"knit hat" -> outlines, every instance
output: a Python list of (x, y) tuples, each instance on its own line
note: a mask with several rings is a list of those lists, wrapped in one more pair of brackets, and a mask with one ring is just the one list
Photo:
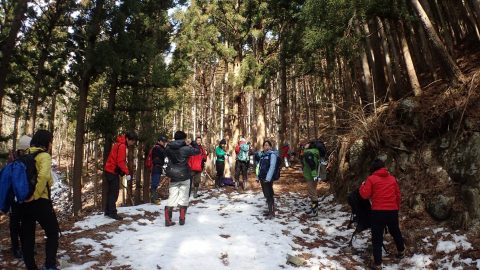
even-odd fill
[(218, 143), (221, 145), (226, 144), (226, 140), (224, 139), (223, 139)]
[(26, 135), (22, 135), (19, 139), (17, 145), (17, 150), (25, 150), (30, 147), (30, 143), (32, 139), (32, 138)]
[(242, 142), (246, 143), (246, 139), (242, 137), (241, 137), (239, 141), (240, 142)]

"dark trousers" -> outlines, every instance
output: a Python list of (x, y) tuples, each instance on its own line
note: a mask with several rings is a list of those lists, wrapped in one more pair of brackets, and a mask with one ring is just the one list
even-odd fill
[(104, 214), (107, 215), (115, 215), (117, 214), (116, 203), (119, 193), (120, 179), (118, 175), (105, 172), (106, 177), (108, 185), (107, 197), (107, 201), (105, 210)]
[(273, 181), (268, 182), (260, 181), (263, 193), (265, 198), (266, 198), (267, 204), (274, 203), (274, 194), (273, 185)]
[(20, 247), (19, 243), (20, 229), (21, 221), (20, 223), (19, 206), (15, 201), (12, 205), (11, 210), (9, 216), (10, 217), (9, 222), (9, 226), (11, 241), (11, 246), (12, 250), (18, 250)]
[(23, 257), (27, 269), (37, 269), (34, 256), (35, 236), (36, 222), (38, 222), (45, 232), (47, 238), (46, 242), (45, 251), (46, 255), (45, 264), (46, 267), (56, 267), (56, 256), (59, 243), (59, 226), (52, 204), (50, 200), (41, 198), (28, 203), (24, 203), (20, 206), (21, 228), (21, 237)]
[(220, 186), (222, 183), (222, 179), (224, 175), (225, 163), (224, 161), (219, 161), (217, 160), (215, 164), (216, 164), (216, 180), (215, 184), (216, 186)]
[(398, 210), (372, 210), (371, 219), (372, 224), (371, 228), (372, 238), (373, 253), (375, 264), (381, 264), (382, 260), (382, 252), (383, 236), (385, 227), (387, 227), (389, 232), (392, 236), (394, 240), (398, 253), (405, 250), (403, 238), (399, 227)]
[(242, 176), (243, 182), (247, 182), (247, 180), (248, 174), (247, 176), (248, 168), (248, 163), (247, 161), (243, 161), (237, 160), (235, 166), (235, 179), (238, 183), (240, 179), (240, 173)]

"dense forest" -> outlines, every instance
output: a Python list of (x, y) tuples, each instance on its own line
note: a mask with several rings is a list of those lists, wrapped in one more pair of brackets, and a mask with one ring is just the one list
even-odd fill
[[(220, 139), (226, 138), (230, 150), (240, 136), (247, 137), (257, 149), (265, 139), (273, 139), (278, 146), (288, 142), (295, 150), (303, 141), (321, 137), (337, 155), (336, 178), (342, 179), (342, 138), (351, 133), (366, 139), (370, 149), (379, 149), (386, 144), (385, 137), (409, 136), (408, 132), (388, 123), (386, 108), (408, 98), (435, 99), (436, 95), (459, 89), (451, 100), (468, 95), (468, 99), (453, 105), (464, 111), (479, 102), (475, 97), (479, 80), (473, 73), (478, 62), (470, 61), (480, 48), (480, 2), (475, 0), (451, 1), (425, 0), (392, 1), (374, 0), (310, 0), (232, 1), (82, 0), (2, 0), (0, 4), (0, 144), (3, 158), (22, 134), (31, 134), (40, 127), (54, 132), (53, 156), (65, 171), (72, 193), (74, 214), (78, 215), (83, 208), (82, 189), (87, 182), (94, 182), (95, 190), (101, 190), (103, 162), (117, 133), (128, 130), (138, 131), (140, 142), (128, 152), (129, 167), (135, 171), (134, 181), (129, 183), (128, 194), (136, 205), (148, 198), (149, 174), (144, 167), (145, 156), (158, 134), (163, 133), (171, 137), (176, 130), (184, 130), (190, 137), (203, 136), (210, 154)], [(419, 140), (434, 136), (436, 131), (429, 134), (414, 138)], [(100, 205), (100, 194), (95, 194), (95, 203)], [(458, 132), (459, 126), (450, 126)], [(433, 113), (431, 119), (441, 115)]]

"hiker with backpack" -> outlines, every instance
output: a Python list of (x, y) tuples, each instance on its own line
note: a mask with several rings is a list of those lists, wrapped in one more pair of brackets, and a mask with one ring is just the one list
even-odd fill
[(200, 154), (200, 150), (199, 147), (195, 141), (192, 142), (186, 141), (187, 135), (182, 131), (176, 131), (174, 135), (174, 141), (169, 143), (166, 148), (166, 152), (169, 162), (166, 169), (166, 175), (171, 178), (169, 189), (169, 195), (164, 215), (165, 217), (165, 225), (168, 227), (176, 224), (172, 220), (173, 209), (178, 206), (180, 208), (179, 225), (185, 225), (186, 214), (189, 203), (189, 198), (191, 178), (192, 173), (188, 163), (189, 157)]
[(59, 226), (51, 199), (51, 189), (53, 182), (51, 171), (52, 161), (50, 153), (52, 148), (53, 134), (46, 130), (38, 130), (33, 136), (29, 147), (26, 151), (26, 155), (33, 157), (32, 169), (36, 171), (33, 175), (30, 181), (36, 182), (32, 189), (33, 193), (30, 198), (21, 203), (19, 209), (21, 225), (21, 242), (24, 262), (27, 269), (38, 269), (36, 265), (34, 256), (35, 236), (36, 222), (39, 223), (45, 232), (46, 237), (45, 254), (45, 266), (41, 269), (50, 270), (58, 269), (56, 266), (56, 258), (59, 241)]
[[(239, 185), (244, 191), (246, 189), (248, 180), (248, 171), (249, 155), (250, 147), (246, 140), (242, 137), (235, 148), (235, 151), (237, 155), (236, 157), (235, 170), (235, 179), (239, 184)], [(240, 174), (242, 174), (242, 181), (240, 181)]]
[(360, 187), (359, 192), (363, 199), (370, 199), (371, 203), (371, 228), (374, 263), (373, 269), (381, 269), (382, 259), (382, 252), (383, 234), (386, 226), (389, 232), (392, 236), (396, 245), (397, 251), (397, 258), (403, 258), (405, 249), (404, 242), (399, 226), (399, 219), (398, 215), (401, 201), (401, 196), (399, 186), (395, 177), (388, 172), (383, 161), (379, 159), (375, 159), (370, 166), (370, 176), (364, 181)]
[(215, 188), (219, 188), (223, 186), (223, 183), (222, 183), (224, 175), (225, 165), (225, 157), (230, 155), (225, 152), (226, 143), (226, 139), (222, 139), (219, 143), (215, 150), (216, 157), (216, 161), (215, 163), (216, 167), (216, 171)]
[(105, 175), (108, 184), (107, 197), (107, 201), (104, 213), (105, 216), (116, 220), (123, 220), (122, 216), (118, 215), (116, 206), (116, 202), (118, 198), (120, 186), (120, 176), (126, 175), (126, 180), (131, 182), (132, 177), (127, 166), (126, 156), (127, 158), (127, 147), (135, 144), (138, 139), (137, 133), (130, 131), (118, 136), (116, 142), (112, 147), (104, 167)]
[(260, 182), (264, 196), (266, 199), (268, 211), (267, 210), (266, 215), (267, 219), (271, 219), (275, 217), (274, 193), (273, 186), (273, 182), (279, 179), (280, 173), (280, 163), (281, 163), (278, 151), (274, 150), (271, 142), (267, 140), (263, 144), (263, 151), (260, 157), (259, 164), (258, 175), (258, 179)]
[(198, 146), (200, 153), (197, 155), (191, 156), (188, 161), (188, 163), (192, 171), (192, 186), (191, 190), (193, 190), (193, 197), (195, 198), (199, 197), (198, 192), (201, 182), (201, 178), (207, 159), (207, 154), (205, 150), (202, 145), (202, 139), (199, 135), (199, 137), (197, 137), (195, 141)]
[[(23, 254), (20, 247), (20, 226), (21, 226), (19, 210), (19, 204), (15, 201), (14, 196), (10, 196), (9, 201), (10, 199), (9, 223), (9, 227), (11, 243), (11, 250), (12, 254), (15, 258), (20, 259), (23, 257)], [(30, 148), (30, 143), (32, 138), (26, 135), (20, 137), (15, 151), (12, 150), (11, 154), (9, 157), (8, 164), (13, 162), (20, 157), (24, 156), (26, 149)]]
[(303, 176), (307, 183), (308, 195), (310, 199), (310, 208), (305, 213), (311, 217), (315, 217), (318, 216), (318, 197), (317, 193), (318, 173), (318, 169), (320, 158), (320, 154), (318, 149), (315, 145), (313, 141), (305, 144), (305, 149), (303, 153)]
[(159, 185), (165, 162), (165, 147), (168, 141), (165, 135), (160, 135), (157, 140), (156, 144), (150, 149), (146, 162), (147, 168), (151, 169), (151, 177), (150, 198), (150, 202), (156, 204), (160, 204), (159, 196), (157, 190)]

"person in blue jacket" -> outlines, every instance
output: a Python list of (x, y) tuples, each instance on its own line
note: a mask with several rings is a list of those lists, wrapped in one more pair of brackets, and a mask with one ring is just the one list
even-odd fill
[(265, 141), (263, 145), (263, 153), (260, 158), (259, 167), (258, 178), (261, 184), (262, 190), (267, 202), (268, 209), (267, 216), (268, 219), (271, 219), (275, 217), (274, 194), (273, 185), (273, 181), (276, 179), (273, 179), (278, 155), (278, 151), (272, 150), (272, 143), (269, 141)]

